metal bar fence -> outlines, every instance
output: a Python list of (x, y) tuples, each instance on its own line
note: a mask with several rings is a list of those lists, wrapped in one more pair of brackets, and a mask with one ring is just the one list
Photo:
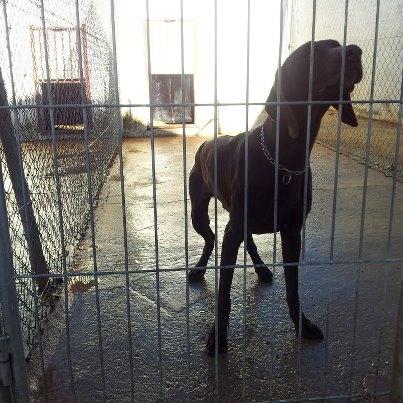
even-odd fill
[[(337, 204), (337, 196), (339, 173), (340, 147), (341, 121), (343, 108), (343, 104), (339, 104), (338, 118), (337, 125), (336, 144), (335, 167), (333, 197), (332, 211), (333, 211), (331, 227), (330, 246), (330, 250), (329, 257), (332, 261), (334, 257), (334, 247)], [(331, 292), (330, 286), (332, 279), (332, 271), (329, 270), (329, 274), (328, 281), (329, 287), (326, 310), (326, 318), (325, 341), (326, 349), (323, 388), (323, 395), (326, 396), (327, 384), (328, 362), (328, 351), (329, 329), (330, 294)], [(346, 53), (345, 48), (343, 48), (342, 57), (340, 86), (339, 97), (339, 101), (343, 101), (343, 92), (345, 77), (345, 73)], [(344, 20), (343, 37), (343, 47), (345, 47), (347, 42), (348, 12), (349, 0), (345, 0)]]
[[(189, 311), (190, 309), (189, 280), (189, 252), (188, 229), (188, 203), (187, 172), (187, 151), (186, 136), (185, 113), (185, 108), (182, 106), (182, 144), (183, 166), (183, 191), (184, 213), (184, 237), (185, 259), (185, 266), (186, 278), (185, 282), (186, 292), (186, 339), (187, 343), (186, 347), (187, 349), (187, 384), (188, 394), (187, 399), (190, 399), (191, 379), (191, 373), (190, 366), (191, 362), (190, 349), (190, 315)], [(184, 9), (183, 0), (180, 0), (180, 29), (181, 51), (181, 102), (184, 103), (185, 99), (184, 77), (185, 71), (185, 56), (184, 33)]]
[(214, 105), (214, 182), (214, 235), (215, 239), (214, 246), (214, 320), (214, 329), (215, 349), (214, 353), (215, 365), (215, 395), (218, 396), (219, 390), (219, 376), (218, 353), (218, 289), (219, 285), (218, 274), (218, 208), (217, 192), (218, 184), (218, 153), (217, 148), (218, 126), (218, 94), (217, 90), (218, 72), (217, 66), (218, 62), (218, 9), (217, 0), (214, 0)]
[[(120, 112), (120, 109), (116, 109), (117, 129), (120, 136), (118, 156), (119, 154), (119, 168), (122, 211), (122, 221), (124, 232), (123, 231), (124, 253), (125, 281), (126, 289), (126, 304), (128, 328), (128, 350), (130, 369), (130, 381), (131, 399), (134, 400), (134, 373), (133, 350), (133, 338), (132, 334), (131, 317), (130, 290), (130, 280), (128, 258), (128, 247), (127, 224), (125, 192), (125, 180), (123, 164), (123, 153), (122, 149), (123, 135), (123, 124)], [(116, 41), (115, 16), (115, 9), (114, 0), (110, 0), (111, 28), (112, 32), (113, 60), (114, 75), (115, 79), (114, 82), (116, 98), (117, 103), (119, 103), (119, 93), (118, 70), (117, 58)]]
[[(312, 16), (310, 45), (308, 101), (283, 102), (281, 98), (281, 79), (284, 24), (284, 0), (280, 1), (280, 22), (277, 83), (277, 101), (258, 103), (250, 102), (250, 51), (251, 1), (247, 0), (246, 75), (245, 102), (218, 102), (218, 5), (214, 0), (214, 99), (212, 103), (185, 103), (185, 45), (183, 0), (179, 0), (181, 57), (181, 101), (174, 103), (155, 103), (152, 92), (152, 69), (149, 0), (145, 0), (147, 68), (149, 102), (140, 104), (120, 103), (119, 91), (115, 4), (110, 0), (111, 46), (100, 47), (107, 53), (108, 66), (106, 82), (111, 88), (100, 96), (103, 100), (92, 102), (86, 82), (91, 82), (91, 49), (92, 32), (88, 30), (88, 24), (81, 23), (82, 5), (76, 0), (70, 22), (75, 30), (79, 92), (79, 102), (55, 103), (52, 87), (54, 69), (59, 70), (57, 56), (53, 67), (49, 53), (49, 43), (47, 22), (55, 13), (46, 10), (44, 0), (40, 0), (39, 10), (41, 27), (36, 27), (42, 35), (44, 71), (44, 83), (47, 89), (46, 101), (38, 105), (28, 97), (23, 104), (16, 98), (11, 56), (9, 35), (7, 40), (13, 104), (0, 107), (14, 113), (17, 136), (20, 140), (20, 130), (25, 127), (19, 114), (39, 111), (49, 118), (49, 133), (38, 133), (51, 138), (50, 160), (51, 173), (55, 183), (51, 191), (57, 200), (53, 207), (58, 231), (49, 242), (57, 246), (46, 246), (50, 273), (31, 273), (27, 264), (20, 270), (18, 264), (19, 257), (14, 246), (14, 266), (8, 260), (5, 264), (10, 271), (14, 267), (15, 273), (6, 273), (1, 285), (10, 284), (7, 295), (14, 299), (11, 305), (15, 307), (17, 294), (12, 293), (15, 283), (32, 284), (34, 327), (39, 345), (42, 373), (45, 379), (44, 355), (41, 337), (41, 322), (48, 313), (39, 312), (40, 305), (45, 303), (37, 293), (37, 283), (42, 279), (63, 279), (64, 317), (71, 392), (74, 401), (80, 400), (76, 390), (70, 337), (69, 282), (75, 278), (94, 278), (98, 350), (101, 369), (102, 400), (107, 401), (107, 379), (104, 360), (105, 348), (103, 341), (99, 282), (102, 277), (122, 275), (124, 279), (128, 353), (130, 372), (130, 400), (135, 401), (135, 370), (130, 291), (130, 275), (135, 274), (155, 273), (157, 350), (158, 360), (158, 396), (162, 401), (165, 396), (163, 344), (162, 339), (162, 316), (161, 275), (166, 273), (185, 272), (185, 287), (187, 400), (191, 399), (191, 367), (189, 265), (187, 164), (187, 141), (185, 119), (185, 107), (212, 106), (214, 110), (213, 156), (214, 200), (214, 265), (206, 265), (205, 270), (214, 270), (215, 351), (214, 358), (214, 372), (215, 398), (220, 399), (220, 363), (218, 347), (218, 275), (227, 269), (242, 269), (242, 399), (247, 400), (246, 352), (247, 342), (247, 269), (261, 267), (303, 267), (324, 266), (329, 267), (328, 280), (329, 287), (332, 280), (332, 267), (355, 264), (358, 268), (355, 286), (354, 329), (348, 394), (328, 395), (327, 388), (328, 365), (329, 295), (326, 303), (325, 362), (321, 397), (304, 397), (301, 374), (302, 326), (299, 326), (296, 361), (298, 394), (308, 401), (357, 397), (353, 389), (353, 380), (360, 280), (360, 269), (363, 264), (401, 264), (403, 259), (390, 256), (391, 240), (398, 174), (400, 136), (402, 112), (402, 91), (399, 99), (375, 99), (375, 80), (378, 39), (380, 0), (377, 0), (370, 97), (353, 100), (355, 104), (369, 105), (369, 118), (367, 134), (358, 254), (357, 259), (336, 259), (334, 253), (343, 105), (351, 101), (343, 101), (349, 4), (348, 0), (344, 4), (343, 45), (336, 131), (336, 144), (330, 237), (330, 260), (309, 260), (306, 255), (306, 215), (307, 209), (310, 155), (311, 118), (313, 106), (333, 103), (312, 100), (317, 14), (316, 0), (312, 1)], [(120, 109), (128, 106), (149, 108), (152, 201), (155, 265), (138, 270), (130, 269), (127, 225), (123, 141), (123, 130)], [(249, 165), (248, 132), (250, 105), (273, 105), (276, 109), (275, 134), (274, 239), (271, 264), (247, 264)], [(156, 159), (157, 155), (154, 115), (155, 109), (161, 106), (181, 107), (182, 129), (184, 240), (185, 264), (165, 269), (160, 263), (157, 179)], [(245, 115), (243, 247), (243, 264), (225, 265), (218, 264), (218, 111), (221, 106), (245, 106)], [(302, 242), (300, 262), (277, 262), (277, 232), (278, 226), (280, 125), (281, 107), (285, 105), (307, 105), (307, 111), (304, 168)], [(394, 154), (394, 166), (390, 206), (386, 257), (364, 258), (363, 249), (372, 128), (374, 105), (379, 104), (399, 105)], [(123, 230), (124, 270), (104, 270), (98, 267), (95, 217), (96, 200), (117, 152)], [(81, 157), (82, 163), (77, 192), (85, 204), (84, 217), (78, 217), (66, 233), (65, 228), (75, 207), (67, 207), (60, 154), (64, 152), (57, 129), (57, 112), (77, 107), (82, 111), (82, 121), (80, 125), (81, 147), (73, 149)], [(16, 384), (16, 401), (27, 401), (29, 391), (24, 371), (23, 342), (14, 318), (13, 326), (4, 318), (6, 332), (12, 329), (16, 332), (14, 342), (18, 357), (16, 374), (21, 376), (21, 385)], [(92, 269), (84, 270), (72, 266), (68, 259), (69, 253), (86, 230), (91, 241)], [(0, 163), (0, 213), (2, 236), (8, 241), (6, 212), (10, 210), (10, 196), (5, 193), (6, 187)], [(388, 393), (378, 391), (383, 319), (379, 331), (375, 385), (372, 397), (383, 396)], [(30, 162), (29, 155), (20, 142), (21, 150), (20, 168), (25, 171)], [(273, 400), (273, 349), (271, 348), (270, 380), (269, 400)], [(388, 267), (384, 267), (383, 304), (387, 293)], [(3, 0), (3, 17), (7, 28), (7, 7), (18, 7), (12, 2), (8, 4)], [(19, 293), (20, 309), (26, 295)], [(24, 341), (33, 347), (36, 342), (34, 338)], [(299, 304), (299, 324), (303, 318), (302, 308)], [(14, 215), (9, 221), (18, 220), (18, 213), (11, 210)], [(49, 399), (45, 381), (44, 399)], [(53, 255), (56, 248), (61, 248), (61, 254)], [(40, 220), (42, 212), (37, 208), (36, 214)], [(83, 34), (88, 40), (84, 47)], [(299, 401), (292, 398), (281, 401)], [(56, 13), (56, 20), (63, 17)], [(91, 93), (97, 92), (92, 85)], [(3, 308), (8, 301), (2, 301)], [(11, 249), (12, 241), (6, 248)], [(67, 196), (75, 197), (76, 193)]]
[(250, 0), (247, 1), (247, 24), (246, 57), (246, 82), (245, 105), (245, 133), (244, 168), (244, 200), (243, 233), (243, 244), (244, 242), (243, 253), (244, 266), (243, 275), (243, 344), (242, 367), (242, 400), (246, 401), (246, 343), (247, 299), (247, 270), (246, 266), (247, 262), (248, 227), (248, 193), (249, 185), (248, 181), (249, 177), (248, 169), (249, 159), (249, 144), (248, 140), (249, 130), (249, 108), (248, 104), (249, 100), (250, 61)]
[(1, 290), (0, 295), (2, 308), (7, 308), (2, 311), (2, 322), (7, 336), (9, 336), (12, 360), (10, 364), (13, 370), (12, 391), (13, 398), (21, 402), (29, 400), (29, 393), (24, 352), (20, 323), (17, 291), (15, 282), (13, 279), (14, 269), (12, 259), (12, 252), (9, 231), (6, 202), (6, 196), (3, 185), (4, 183), (2, 169), (0, 165), (0, 231), (2, 242), (2, 246), (0, 254), (0, 261), (2, 269), (0, 272), (0, 283)]
[[(373, 115), (373, 105), (370, 101), (369, 108), (369, 115), (366, 150), (364, 179), (363, 190), (361, 216), (359, 239), (358, 256), (361, 259), (363, 251), (364, 226), (365, 220), (368, 183), (368, 166), (370, 149), (371, 131)], [(371, 75), (371, 80), (370, 99), (374, 99), (374, 93), (375, 79), (377, 55), (378, 38), (379, 28), (379, 22), (380, 0), (377, 0), (376, 8), (375, 29), (375, 34), (373, 54), (373, 59)], [(357, 270), (354, 316), (353, 335), (352, 354), (352, 361), (350, 371), (351, 375), (353, 373), (355, 366), (355, 355), (357, 326), (358, 306), (358, 297), (360, 282), (360, 277), (361, 265), (358, 265)], [(352, 376), (350, 376), (350, 395), (352, 392)]]
[[(96, 248), (95, 229), (93, 203), (93, 183), (91, 171), (91, 166), (89, 142), (89, 121), (86, 108), (82, 108), (83, 126), (85, 150), (87, 185), (89, 212), (89, 220), (91, 235), (92, 257), (94, 274), (98, 269)], [(102, 392), (103, 400), (106, 400), (106, 391), (104, 362), (100, 307), (98, 279), (95, 273), (94, 277), (95, 284), (96, 304), (97, 327), (98, 337), (99, 351), (102, 385)], [(76, 35), (78, 59), (78, 66), (80, 86), (80, 98), (83, 103), (85, 99), (84, 86), (84, 78), (82, 40), (80, 26), (80, 8), (79, 1), (75, 0), (76, 22)]]
[(155, 136), (153, 123), (154, 121), (154, 113), (155, 109), (153, 105), (151, 73), (151, 59), (150, 36), (149, 0), (146, 0), (147, 30), (147, 66), (149, 89), (150, 115), (150, 135), (151, 139), (150, 143), (151, 151), (152, 180), (153, 198), (153, 212), (154, 220), (153, 224), (154, 228), (155, 258), (156, 293), (157, 305), (157, 320), (158, 342), (158, 360), (159, 382), (159, 395), (160, 399), (163, 399), (163, 378), (162, 355), (161, 324), (161, 312), (160, 289), (160, 278), (159, 255), (158, 219), (157, 208), (156, 170), (155, 163), (156, 154), (155, 149)]

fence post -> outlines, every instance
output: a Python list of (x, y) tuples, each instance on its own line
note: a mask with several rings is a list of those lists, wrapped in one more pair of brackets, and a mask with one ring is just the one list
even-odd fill
[[(39, 231), (32, 206), (32, 202), (24, 173), (22, 168), (18, 162), (19, 145), (15, 136), (11, 116), (11, 111), (7, 108), (2, 108), (0, 111), (0, 139), (2, 144), (6, 162), (19, 211), (20, 216), (29, 252), (30, 262), (32, 266), (32, 272), (36, 274), (43, 274), (48, 273), (48, 267), (43, 252)], [(0, 68), (0, 107), (7, 107), (8, 104), (6, 92), (1, 70)], [(39, 291), (43, 291), (47, 283), (47, 278), (40, 278), (38, 282)]]
[(2, 168), (0, 163), (0, 237), (1, 241), (0, 252), (0, 301), (4, 330), (9, 339), (10, 356), (12, 372), (11, 388), (12, 388), (15, 401), (24, 403), (29, 402), (29, 393), (23, 342), (21, 332), (17, 293), (12, 256), (12, 253), (7, 214), (5, 193)]

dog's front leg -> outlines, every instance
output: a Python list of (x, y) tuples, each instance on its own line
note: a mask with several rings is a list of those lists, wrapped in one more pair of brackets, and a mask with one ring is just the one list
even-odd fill
[[(284, 266), (284, 270), (286, 287), (286, 297), (290, 315), (294, 325), (297, 336), (299, 336), (300, 328), (300, 304), (298, 286), (298, 265), (301, 247), (301, 240), (300, 229), (294, 229), (296, 230), (281, 231), (282, 249), (284, 263), (297, 263), (294, 265)], [(307, 318), (303, 312), (301, 312), (302, 324), (301, 333), (301, 337), (305, 339), (323, 339), (323, 335), (320, 329)]]
[[(220, 269), (220, 275), (218, 295), (218, 314), (217, 318), (218, 330), (218, 352), (222, 353), (226, 351), (228, 347), (227, 340), (227, 332), (231, 307), (230, 293), (234, 269), (233, 267), (225, 267)], [(242, 231), (236, 231), (230, 221), (227, 225), (224, 235), (222, 247), (220, 266), (235, 266), (239, 247), (242, 241)], [(215, 354), (215, 324), (213, 324), (209, 334), (206, 347), (209, 355), (212, 356)]]

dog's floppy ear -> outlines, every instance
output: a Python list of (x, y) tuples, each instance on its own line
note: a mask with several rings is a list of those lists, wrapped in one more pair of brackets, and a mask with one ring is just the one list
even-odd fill
[[(358, 126), (358, 122), (351, 102), (350, 92), (346, 90), (345, 89), (343, 96), (343, 100), (346, 101), (350, 101), (350, 102), (342, 104), (342, 112), (341, 121), (346, 124), (353, 127), (357, 127)], [(339, 110), (339, 104), (335, 104), (333, 105), (332, 105), (335, 109)]]
[[(280, 105), (280, 117), (281, 119), (285, 118), (286, 124), (289, 130), (290, 136), (295, 139), (299, 137), (299, 126), (295, 115), (292, 110), (292, 105)], [(264, 107), (269, 116), (273, 121), (276, 121), (277, 111), (277, 106), (274, 104), (269, 104)], [(277, 73), (276, 75), (276, 79), (271, 90), (266, 102), (277, 102)], [(283, 96), (284, 92), (285, 91), (281, 90), (279, 101), (282, 102), (287, 102), (287, 98)]]

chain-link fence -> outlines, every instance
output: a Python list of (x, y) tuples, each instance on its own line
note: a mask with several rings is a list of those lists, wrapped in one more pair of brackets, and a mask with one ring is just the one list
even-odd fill
[[(22, 106), (10, 112), (16, 137), (21, 145), (23, 168), (48, 270), (52, 273), (63, 272), (63, 250), (66, 256), (67, 270), (71, 263), (72, 251), (88, 225), (89, 213), (89, 182), (91, 185), (94, 205), (115, 153), (118, 142), (117, 108), (87, 107), (85, 117), (78, 103), (108, 104), (116, 101), (110, 39), (103, 29), (99, 14), (90, 2), (80, 2), (78, 9), (80, 24), (79, 33), (75, 27), (77, 14), (75, 3), (67, 0), (44, 0), (44, 16), (41, 15), (41, 0), (23, 1), (9, 0), (2, 3), (4, 10), (0, 14), (0, 65), (8, 95), (8, 104)], [(0, 148), (0, 158), (5, 175), (9, 220), (15, 267), (19, 274), (31, 274), (32, 270), (27, 242), (20, 213), (23, 214), (16, 199), (5, 157), (5, 148)], [(22, 324), (24, 337), (28, 350), (35, 341), (35, 326), (34, 307), (37, 288), (33, 289), (32, 280), (27, 278), (18, 282)], [(54, 281), (49, 280), (45, 292), (39, 293), (38, 307), (40, 323), (49, 310), (52, 300), (51, 295)], [(50, 102), (54, 105), (52, 122), (49, 108), (42, 108)], [(60, 219), (63, 219), (64, 245), (61, 240)], [(86, 162), (87, 144), (90, 158), (88, 166)], [(62, 214), (57, 213), (60, 206)]]
[[(401, 144), (396, 167), (394, 162), (396, 149), (397, 123), (399, 108), (399, 102), (389, 103), (390, 100), (398, 101), (401, 97), (403, 58), (402, 42), (403, 36), (401, 6), (398, 1), (380, 2), (378, 38), (375, 53), (376, 71), (374, 85), (373, 99), (386, 102), (373, 104), (370, 146), (369, 165), (390, 175), (396, 170), (398, 179), (402, 179), (403, 144)], [(363, 80), (356, 87), (352, 95), (355, 100), (370, 99), (375, 38), (375, 26), (377, 5), (375, 0), (366, 1), (360, 0), (347, 1), (347, 22), (346, 43), (359, 45), (363, 50), (362, 60), (364, 71)], [(346, 1), (319, 0), (316, 5), (315, 40), (333, 38), (343, 43)], [(354, 104), (359, 123), (357, 128), (343, 125), (340, 138), (340, 151), (360, 161), (365, 162), (368, 132), (369, 104)], [(310, 0), (292, 1), (291, 50), (295, 49), (303, 43), (311, 40), (312, 28), (313, 2)], [(336, 110), (330, 110), (323, 120), (317, 142), (334, 149), (336, 148), (337, 116)]]

